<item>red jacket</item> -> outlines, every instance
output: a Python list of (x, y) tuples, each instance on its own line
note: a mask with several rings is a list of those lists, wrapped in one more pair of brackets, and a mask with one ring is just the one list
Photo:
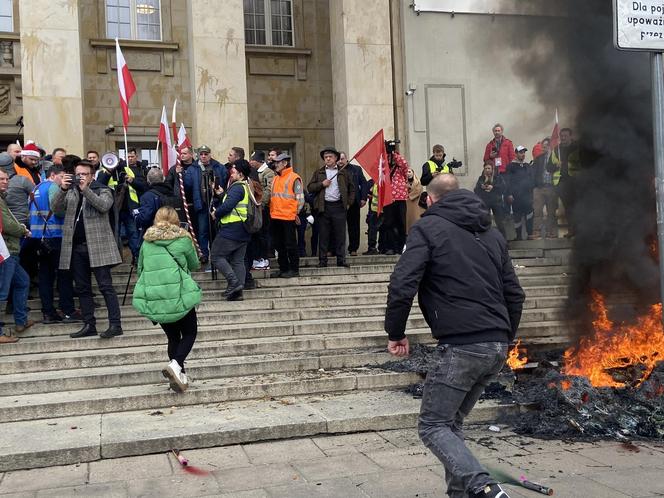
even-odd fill
[[(507, 138), (503, 137), (499, 151), (499, 155), (493, 159), (496, 169), (500, 173), (504, 173), (507, 167), (516, 157), (513, 143)], [(496, 146), (496, 141), (495, 138), (486, 145), (483, 161), (491, 159), (490, 155)]]

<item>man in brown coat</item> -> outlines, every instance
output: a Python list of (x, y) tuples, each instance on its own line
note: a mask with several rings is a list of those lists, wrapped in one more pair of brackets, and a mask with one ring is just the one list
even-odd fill
[(72, 270), (84, 320), (84, 326), (77, 332), (70, 334), (72, 338), (97, 335), (91, 279), (91, 272), (94, 274), (108, 310), (109, 328), (99, 335), (104, 338), (122, 335), (120, 308), (117, 295), (113, 286), (111, 271), (112, 266), (120, 263), (121, 259), (109, 218), (109, 212), (112, 208), (114, 200), (113, 192), (110, 188), (94, 180), (94, 166), (84, 159), (75, 168), (75, 177), (65, 174), (60, 189), (53, 198), (53, 212), (64, 216), (63, 235), (59, 269), (64, 270)]
[[(346, 212), (356, 199), (355, 186), (349, 171), (338, 166), (340, 154), (334, 147), (326, 147), (319, 153), (325, 164), (315, 171), (307, 187), (307, 191), (315, 196), (313, 206), (319, 227), (319, 267), (326, 267), (328, 249), (334, 249), (337, 260), (337, 266), (350, 267), (345, 258), (346, 244)], [(334, 248), (330, 247), (330, 238), (334, 239)]]

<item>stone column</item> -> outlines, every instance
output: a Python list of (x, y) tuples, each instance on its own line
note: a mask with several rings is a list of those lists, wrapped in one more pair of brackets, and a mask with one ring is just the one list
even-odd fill
[(19, 1), (23, 109), (26, 140), (34, 140), (49, 150), (61, 146), (71, 153), (81, 155), (85, 154), (84, 139), (82, 78), (79, 30), (79, 0), (69, 0), (56, 2), (52, 0), (23, 0)]
[(193, 139), (196, 146), (203, 144), (209, 145), (217, 158), (224, 163), (228, 149), (233, 146), (241, 146), (248, 152), (248, 118), (243, 0), (226, 0), (222, 5), (216, 0), (196, 0), (188, 3), (189, 13), (190, 68), (192, 78), (192, 100), (194, 135)]
[(345, 150), (350, 154), (357, 152), (379, 129), (384, 128), (386, 139), (394, 136), (394, 121), (389, 0), (330, 0), (331, 43), (335, 138), (337, 148)]

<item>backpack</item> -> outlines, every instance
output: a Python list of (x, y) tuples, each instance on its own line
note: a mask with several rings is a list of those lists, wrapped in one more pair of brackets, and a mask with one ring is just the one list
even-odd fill
[(152, 190), (157, 196), (159, 200), (159, 207), (168, 206), (174, 208), (178, 215), (178, 217), (181, 223), (187, 223), (186, 215), (181, 197), (177, 195), (173, 194), (164, 194), (156, 190)]
[(250, 234), (255, 234), (261, 230), (263, 222), (263, 215), (261, 202), (257, 201), (253, 192), (254, 182), (252, 181), (251, 183), (247, 182), (246, 184), (249, 194), (249, 201), (247, 211), (247, 218), (243, 223), (245, 230)]

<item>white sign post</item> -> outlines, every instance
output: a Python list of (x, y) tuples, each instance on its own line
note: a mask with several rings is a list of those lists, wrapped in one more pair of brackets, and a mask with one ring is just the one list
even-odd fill
[(617, 48), (622, 50), (651, 51), (652, 101), (653, 113), (654, 152), (656, 179), (656, 195), (660, 274), (660, 298), (664, 302), (664, 61), (662, 52), (664, 51), (664, 0), (645, 0), (641, 1), (627, 0), (614, 0), (614, 43)]

